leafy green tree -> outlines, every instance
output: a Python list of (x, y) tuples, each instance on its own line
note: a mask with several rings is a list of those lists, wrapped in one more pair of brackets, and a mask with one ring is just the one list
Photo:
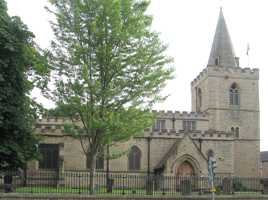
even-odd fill
[(145, 13), (149, 5), (149, 1), (141, 0), (50, 0), (51, 6), (48, 10), (54, 14), (57, 20), (51, 24), (55, 34), (56, 40), (52, 42), (53, 54), (51, 58), (51, 63), (55, 69), (55, 89), (53, 93), (53, 98), (57, 104), (66, 108), (66, 115), (70, 118), (72, 123), (66, 124), (65, 131), (80, 140), (83, 150), (90, 162), (91, 192), (93, 192), (93, 178), (96, 156), (105, 146), (115, 142), (125, 141), (138, 134), (142, 133), (145, 127), (151, 126), (153, 117), (150, 110), (154, 103), (164, 99), (159, 94), (168, 79), (172, 78), (173, 68), (166, 66), (173, 60), (165, 55), (166, 46), (160, 42), (158, 33), (151, 31), (152, 17)]
[(1, 140), (0, 151), (0, 170), (11, 169), (15, 169), (25, 167), (27, 161), (37, 156), (36, 146), (38, 139), (32, 134), (33, 130), (33, 124), (35, 120), (37, 105), (29, 96), (30, 91), (36, 86), (41, 87), (45, 86), (47, 81), (47, 76), (48, 70), (45, 57), (41, 55), (37, 47), (33, 41), (34, 36), (21, 21), (19, 17), (10, 17), (7, 12), (6, 2), (4, 0), (0, 0), (0, 136)]

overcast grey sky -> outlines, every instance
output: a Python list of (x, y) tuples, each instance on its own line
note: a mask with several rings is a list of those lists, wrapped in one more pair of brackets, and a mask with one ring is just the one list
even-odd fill
[[(219, 11), (219, 6), (223, 5), (223, 11), (236, 54), (240, 59), (241, 67), (248, 67), (248, 58), (246, 55), (247, 42), (250, 44), (249, 61), (250, 68), (260, 68), (260, 94), (261, 150), (268, 150), (268, 133), (266, 133), (268, 114), (268, 99), (267, 88), (264, 87), (268, 85), (268, 48), (268, 27), (267, 23), (268, 19), (268, 0), (263, 0), (198, 0), (151, 0), (151, 4), (148, 12), (154, 16), (153, 29), (161, 33), (161, 40), (169, 45), (168, 55), (172, 56), (175, 60), (174, 65), (176, 69), (176, 78), (169, 82), (163, 93), (171, 95), (165, 102), (154, 106), (158, 109), (186, 111), (191, 111), (190, 82), (206, 67), (215, 30)], [(36, 36), (36, 41), (41, 47), (45, 48), (49, 46), (49, 41), (54, 37), (48, 21), (50, 17), (43, 7), (47, 4), (47, 0), (7, 0), (10, 15), (19, 15), (23, 21)], [(39, 96), (35, 92), (35, 96), (47, 107), (53, 107), (52, 103)]]

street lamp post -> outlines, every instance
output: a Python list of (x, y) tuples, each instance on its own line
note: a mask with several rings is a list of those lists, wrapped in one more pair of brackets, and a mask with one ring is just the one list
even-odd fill
[(147, 142), (147, 146), (148, 144), (147, 149), (147, 174), (149, 177), (150, 173), (150, 158), (151, 144), (151, 139), (152, 139), (149, 135), (147, 138), (146, 136)]
[(150, 174), (150, 156), (151, 152), (150, 154), (151, 148), (151, 141), (152, 137), (148, 136), (147, 138), (146, 136), (147, 144), (147, 194), (150, 194), (152, 192), (151, 189), (151, 183), (152, 185)]
[(110, 184), (109, 171), (110, 173), (109, 166), (109, 153), (110, 155), (109, 150), (109, 144), (107, 144), (106, 155), (106, 183), (107, 193), (111, 192), (111, 188), (110, 185), (111, 183)]

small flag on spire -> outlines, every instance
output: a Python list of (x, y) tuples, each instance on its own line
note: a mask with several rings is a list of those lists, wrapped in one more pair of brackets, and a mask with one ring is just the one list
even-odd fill
[(248, 42), (247, 47), (246, 55), (250, 55), (249, 54), (250, 47)]

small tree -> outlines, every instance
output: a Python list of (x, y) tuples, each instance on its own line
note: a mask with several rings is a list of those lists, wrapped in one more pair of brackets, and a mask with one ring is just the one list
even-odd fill
[(23, 168), (25, 169), (27, 161), (36, 157), (37, 153), (36, 149), (37, 139), (32, 133), (35, 120), (37, 104), (28, 96), (34, 86), (44, 86), (47, 81), (47, 76), (48, 70), (45, 57), (41, 56), (39, 49), (33, 41), (34, 36), (21, 21), (19, 17), (10, 17), (7, 12), (7, 7), (4, 0), (0, 0), (0, 132), (1, 136), (0, 155), (0, 170)]
[(72, 123), (66, 124), (65, 131), (80, 140), (82, 148), (90, 163), (90, 189), (93, 193), (93, 177), (96, 156), (105, 146), (115, 142), (124, 141), (143, 132), (144, 128), (151, 126), (153, 117), (149, 111), (154, 103), (164, 99), (158, 94), (164, 86), (166, 81), (172, 78), (173, 69), (165, 66), (172, 61), (164, 53), (167, 47), (160, 42), (158, 34), (150, 30), (152, 17), (145, 14), (150, 1), (140, 0), (66, 0), (51, 0), (52, 7), (48, 10), (56, 15), (56, 22), (52, 26), (57, 40), (52, 42), (53, 54), (51, 58), (51, 63), (55, 68), (55, 88), (52, 97), (60, 107), (65, 108), (65, 114), (70, 118)]

